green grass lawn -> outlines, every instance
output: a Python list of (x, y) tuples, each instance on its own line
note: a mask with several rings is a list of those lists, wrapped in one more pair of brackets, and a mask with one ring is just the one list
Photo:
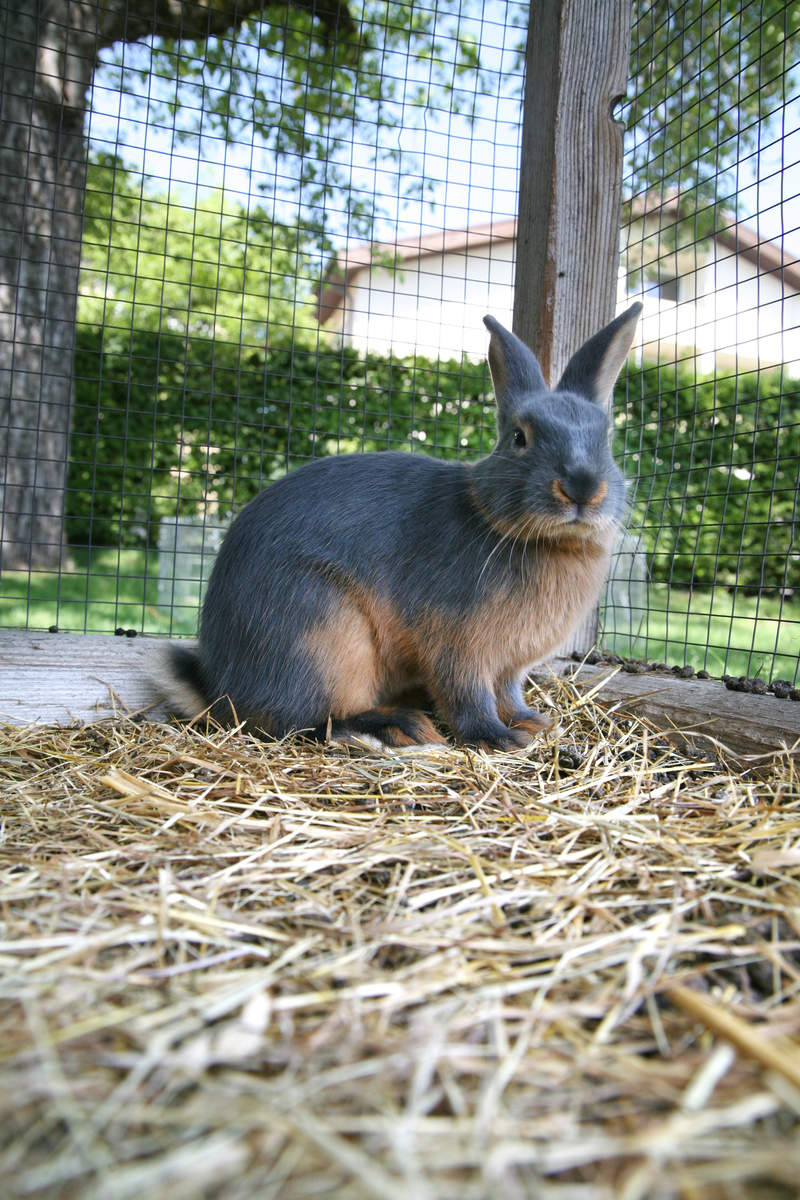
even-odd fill
[(111, 632), (120, 627), (148, 633), (193, 634), (196, 630), (200, 588), (195, 580), (178, 580), (172, 589), (168, 580), (163, 584), (159, 598), (159, 555), (154, 551), (113, 549), (70, 550), (70, 561), (61, 573), (4, 571), (0, 577), (0, 627), (47, 629), (55, 625), (61, 631)]
[(795, 679), (800, 651), (800, 603), (784, 601), (774, 597), (735, 596), (723, 589), (689, 591), (650, 583), (646, 588), (646, 607), (632, 607), (628, 610), (601, 608), (602, 647), (618, 654), (681, 665), (687, 663), (698, 669), (706, 669), (713, 675), (727, 674)]
[[(713, 675), (726, 673), (795, 678), (800, 650), (800, 604), (771, 598), (735, 597), (725, 590), (691, 592), (650, 583), (631, 608), (608, 607), (601, 611), (602, 645), (609, 652), (709, 670)], [(64, 631), (111, 632), (120, 627), (144, 633), (195, 634), (201, 585), (195, 580), (158, 580), (159, 556), (155, 551), (102, 549), (71, 552), (69, 565), (61, 575), (47, 572), (4, 572), (0, 578), (0, 627), (43, 629), (55, 626)]]

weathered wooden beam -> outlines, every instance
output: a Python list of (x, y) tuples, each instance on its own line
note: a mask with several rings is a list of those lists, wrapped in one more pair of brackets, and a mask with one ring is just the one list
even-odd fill
[(569, 674), (578, 690), (584, 694), (594, 690), (598, 701), (625, 714), (641, 716), (682, 744), (692, 744), (699, 752), (714, 753), (717, 743), (739, 758), (769, 754), (784, 748), (800, 753), (800, 703), (771, 696), (728, 691), (720, 680), (681, 679), (670, 673), (652, 672), (630, 674), (616, 667), (579, 665), (559, 657), (545, 669), (537, 669), (535, 677), (544, 683), (553, 673), (560, 675)]
[(73, 721), (96, 721), (116, 715), (144, 710), (156, 718), (165, 717), (150, 676), (164, 642), (159, 639), (117, 637), (101, 635), (35, 633), (0, 629), (0, 721), (16, 724), (41, 723), (69, 724)]
[[(531, 5), (527, 44), (513, 322), (513, 331), (534, 349), (550, 387), (556, 384), (572, 352), (614, 317), (617, 284), (624, 128), (613, 117), (613, 106), (627, 89), (632, 0), (606, 0), (599, 4), (574, 3), (570, 0), (543, 0)], [(597, 613), (590, 614), (563, 649), (584, 652), (596, 643)]]
[(614, 316), (618, 272), (623, 148), (623, 126), (613, 117), (613, 107), (626, 91), (631, 21), (631, 0), (607, 0), (600, 4), (580, 4), (565, 0), (544, 0), (532, 5), (527, 44), (513, 326), (514, 332), (535, 350), (548, 383), (555, 385), (571, 353)]
[[(133, 639), (96, 635), (35, 633), (0, 630), (0, 721), (14, 724), (91, 722), (121, 715), (138, 713), (159, 721), (166, 716), (151, 678), (164, 646), (163, 639), (140, 637)], [(650, 673), (634, 676), (609, 667), (577, 667), (571, 660), (559, 659), (536, 673), (543, 682), (567, 671), (577, 671), (574, 683), (583, 694), (598, 686), (597, 699), (626, 713), (641, 715), (661, 729), (696, 745), (703, 753), (713, 749), (710, 739), (717, 740), (737, 755), (757, 755), (797, 746), (800, 753), (800, 703), (763, 696), (728, 692), (719, 681), (678, 680), (673, 676)]]

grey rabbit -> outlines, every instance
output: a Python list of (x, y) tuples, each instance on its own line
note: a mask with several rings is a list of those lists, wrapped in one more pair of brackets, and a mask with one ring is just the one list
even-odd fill
[(553, 392), (548, 389), (534, 353), (489, 315), (483, 320), (491, 334), (488, 358), (498, 411), (498, 442), (489, 455), (471, 464), (390, 451), (329, 457), (312, 461), (271, 485), (245, 506), (228, 531), (214, 566), (202, 612), (198, 647), (169, 646), (174, 702), (188, 716), (207, 710), (221, 724), (245, 722), (253, 731), (277, 737), (299, 730), (317, 739), (373, 737), (392, 746), (444, 741), (416, 696), (421, 691), (450, 730), (464, 743), (502, 750), (527, 745), (550, 721), (526, 705), (522, 688), (529, 668), (556, 651), (598, 599), (608, 568), (612, 541), (626, 510), (626, 485), (610, 453), (606, 403), (632, 342), (641, 306), (637, 302), (577, 350)]

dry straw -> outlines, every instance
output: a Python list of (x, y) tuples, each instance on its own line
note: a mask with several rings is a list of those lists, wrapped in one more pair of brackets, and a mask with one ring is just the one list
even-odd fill
[(123, 1200), (142, 1197), (375, 1198), (382, 1200), (796, 1196), (800, 1177), (800, 1003), (800, 794), (792, 753), (727, 768), (721, 749), (708, 757), (677, 750), (638, 720), (554, 681), (535, 701), (561, 711), (560, 729), (527, 750), (505, 755), (451, 748), (406, 752), (256, 741), (241, 733), (164, 726), (127, 719), (82, 728), (4, 728), (1, 737), (0, 1176), (4, 1196)]

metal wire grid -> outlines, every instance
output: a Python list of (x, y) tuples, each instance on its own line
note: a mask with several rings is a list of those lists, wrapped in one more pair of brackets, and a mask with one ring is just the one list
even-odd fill
[[(57, 571), (4, 572), (0, 624), (101, 631), (192, 632), (203, 585), (229, 514), (272, 477), (311, 456), (343, 449), (401, 446), (444, 454), (479, 453), (492, 437), (488, 382), (471, 334), (461, 355), (446, 361), (400, 354), (374, 333), (381, 298), (395, 316), (399, 300), (417, 302), (416, 343), (430, 335), (424, 304), (440, 295), (440, 323), (464, 327), (477, 311), (511, 312), (511, 293), (502, 238), (402, 264), (369, 290), (363, 340), (342, 348), (318, 323), (316, 300), (330, 280), (331, 253), (363, 240), (371, 207), (389, 266), (399, 239), (424, 241), (439, 230), (503, 224), (516, 212), (521, 62), (526, 5), (462, 5), (459, 19), (430, 11), (442, 58), (456, 59), (458, 34), (473, 38), (484, 69), (453, 79), (449, 93), (426, 83), (421, 62), (394, 52), (379, 58), (377, 91), (362, 80), (333, 98), (342, 107), (367, 92), (362, 118), (337, 139), (277, 155), (253, 123), (213, 124), (226, 90), (249, 106), (260, 89), (294, 99), (293, 119), (309, 116), (292, 29), (281, 28), (282, 66), (266, 57), (255, 26), (217, 37), (201, 78), (185, 69), (198, 43), (119, 44), (104, 52), (93, 80), (87, 131), (90, 152), (74, 382), (74, 419), (66, 502), (67, 550)], [(603, 641), (609, 649), (719, 670), (797, 676), (796, 393), (788, 367), (778, 373), (741, 352), (736, 335), (718, 346), (719, 312), (703, 312), (686, 282), (712, 273), (714, 306), (743, 292), (739, 220), (756, 229), (756, 258), (777, 247), (784, 292), (767, 298), (761, 261), (738, 319), (760, 325), (777, 308), (782, 351), (769, 362), (786, 364), (797, 325), (785, 270), (799, 233), (784, 217), (797, 193), (796, 101), (791, 83), (796, 64), (797, 5), (697, 3), (636, 5), (631, 58), (633, 89), (622, 115), (629, 127), (622, 292), (644, 296), (648, 308), (640, 364), (629, 371), (617, 407), (617, 448), (634, 487), (631, 525), (617, 560), (603, 613)], [(739, 126), (708, 138), (736, 77)], [(351, 172), (353, 192), (321, 186), (326, 169)], [(734, 279), (725, 280), (716, 234), (733, 241)]]
[[(401, 446), (448, 455), (486, 450), (494, 421), (481, 345), (470, 362), (404, 353), (367, 335), (357, 351), (319, 325), (317, 304), (336, 250), (375, 236), (392, 247), (399, 233), (421, 239), (445, 226), (463, 226), (513, 215), (517, 191), (521, 58), (527, 19), (526, 6), (499, 0), (455, 13), (418, 5), (367, 4), (359, 28), (339, 30), (333, 51), (299, 8), (234, 27), (207, 42), (119, 42), (102, 52), (92, 82), (87, 123), (89, 154), (74, 372), (72, 435), (65, 501), (66, 550), (57, 568), (3, 572), (0, 623), (93, 631), (194, 632), (202, 589), (229, 516), (271, 479), (316, 454)], [(430, 258), (414, 274), (419, 304), (428, 290), (442, 292), (442, 263)], [(391, 37), (388, 22), (423, 22), (423, 37)], [(470, 287), (467, 246), (454, 254), (464, 291)], [(331, 107), (338, 119), (327, 127), (313, 106)], [(477, 294), (469, 303), (484, 313), (490, 296)], [(354, 37), (373, 50), (355, 54)], [(459, 322), (452, 313), (441, 313), (442, 324)], [(482, 68), (467, 71), (471, 53)]]
[[(624, 115), (628, 127), (621, 291), (644, 299), (641, 359), (628, 370), (624, 400), (617, 408), (617, 443), (622, 465), (633, 482), (631, 519), (602, 615), (604, 645), (612, 651), (728, 674), (797, 679), (800, 636), (797, 483), (800, 463), (798, 325), (800, 321), (800, 187), (797, 84), (800, 8), (795, 4), (639, 5), (632, 40), (632, 84)], [(720, 111), (731, 102), (730, 74), (737, 71), (734, 116)], [(648, 165), (655, 161), (663, 171), (656, 184)], [(665, 124), (664, 107), (677, 114)]]

